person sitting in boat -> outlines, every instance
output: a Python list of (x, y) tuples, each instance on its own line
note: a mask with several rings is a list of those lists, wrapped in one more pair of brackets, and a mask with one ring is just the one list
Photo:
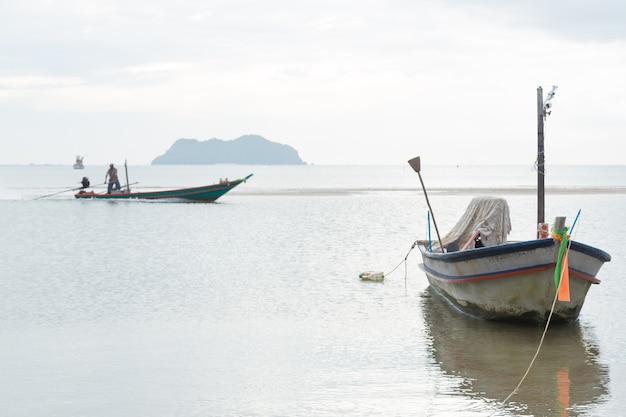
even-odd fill
[(90, 186), (90, 182), (88, 178), (87, 177), (83, 177), (81, 181), (82, 187), (84, 189), (89, 187)]
[(120, 183), (118, 178), (117, 169), (113, 166), (115, 165), (111, 163), (109, 169), (105, 175), (105, 184), (107, 181), (107, 177), (108, 179), (108, 193), (110, 194), (114, 186), (115, 186), (115, 190), (120, 190), (121, 188)]

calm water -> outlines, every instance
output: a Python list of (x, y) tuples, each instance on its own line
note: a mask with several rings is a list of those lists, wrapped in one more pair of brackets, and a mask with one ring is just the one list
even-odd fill
[[(74, 170), (67, 166), (0, 166), (0, 375), (0, 416), (82, 416), (496, 416), (620, 416), (626, 406), (626, 322), (623, 318), (626, 222), (626, 167), (554, 167), (547, 176), (546, 220), (565, 215), (570, 225), (578, 210), (582, 212), (572, 238), (608, 251), (614, 259), (600, 270), (601, 285), (592, 287), (578, 323), (550, 328), (542, 349), (524, 384), (505, 406), (500, 404), (518, 385), (538, 346), (542, 329), (484, 322), (460, 316), (428, 290), (417, 250), (409, 252), (413, 240), (427, 236), (427, 208), (417, 175), (408, 167), (252, 167), (231, 165), (203, 167), (129, 167), (130, 181), (145, 189), (198, 185), (254, 173), (253, 177), (214, 204), (79, 201), (63, 191), (76, 187), (84, 174), (95, 184), (104, 179), (105, 166)], [(536, 224), (535, 174), (530, 167), (423, 167), (422, 173), (440, 230), (445, 233), (458, 219), (475, 193), (504, 195), (510, 204), (513, 227), (511, 240), (533, 238)], [(359, 282), (358, 274), (365, 270), (393, 271), (382, 283)]]

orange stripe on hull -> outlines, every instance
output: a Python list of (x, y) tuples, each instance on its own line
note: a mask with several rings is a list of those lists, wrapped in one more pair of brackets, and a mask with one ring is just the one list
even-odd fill
[[(466, 277), (453, 277), (437, 276), (435, 271), (429, 269), (424, 265), (420, 263), (420, 267), (434, 278), (440, 281), (445, 282), (463, 283), (474, 282), (505, 278), (536, 273), (555, 268), (556, 263), (552, 263), (531, 268), (510, 270), (491, 274), (478, 275)], [(591, 282), (598, 285), (601, 281), (594, 277), (572, 269), (569, 269), (569, 274)]]

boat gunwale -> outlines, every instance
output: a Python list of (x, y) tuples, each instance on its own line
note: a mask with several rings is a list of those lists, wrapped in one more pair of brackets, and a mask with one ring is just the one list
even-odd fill
[[(464, 261), (520, 252), (552, 246), (556, 244), (555, 240), (550, 238), (516, 242), (509, 242), (498, 245), (470, 249), (462, 251), (448, 252), (444, 253), (427, 251), (424, 245), (418, 245), (424, 257), (439, 261), (450, 263)], [(570, 251), (571, 250), (585, 254), (595, 258), (603, 262), (608, 262), (612, 259), (608, 253), (600, 249), (575, 241), (571, 241)]]

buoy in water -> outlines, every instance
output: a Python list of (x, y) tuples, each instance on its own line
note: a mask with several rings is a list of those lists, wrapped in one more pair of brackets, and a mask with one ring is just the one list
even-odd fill
[(366, 271), (359, 274), (359, 278), (364, 281), (374, 281), (379, 282), (384, 280), (384, 274), (383, 272), (373, 271)]

